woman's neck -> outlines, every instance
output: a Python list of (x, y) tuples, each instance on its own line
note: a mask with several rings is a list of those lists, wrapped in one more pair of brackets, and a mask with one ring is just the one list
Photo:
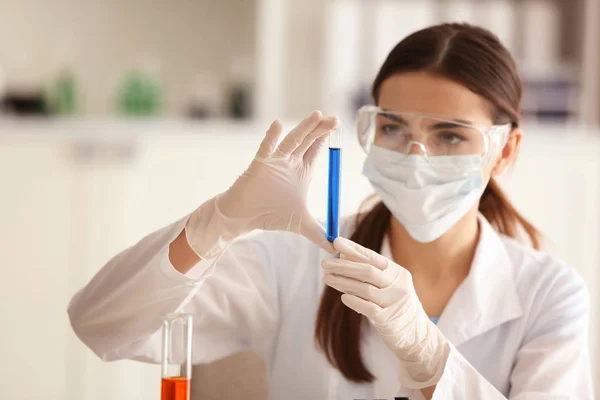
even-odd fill
[(462, 281), (469, 272), (479, 237), (478, 217), (478, 211), (475, 207), (456, 223), (453, 228), (435, 241), (428, 243), (421, 243), (414, 240), (396, 219), (392, 218), (389, 235), (389, 241), (394, 261), (410, 271), (414, 278), (429, 285), (435, 286), (449, 278), (453, 281)]

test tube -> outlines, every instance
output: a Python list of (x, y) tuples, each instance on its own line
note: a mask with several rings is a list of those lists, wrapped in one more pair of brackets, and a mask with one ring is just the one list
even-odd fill
[(192, 314), (171, 314), (164, 318), (162, 336), (162, 360), (161, 367), (162, 371), (161, 390), (161, 400), (189, 400), (190, 396), (190, 388), (192, 368)]
[(326, 233), (326, 237), (329, 242), (333, 242), (335, 238), (339, 236), (339, 219), (341, 175), (341, 154), (343, 133), (341, 128), (338, 128), (331, 132), (329, 138), (329, 161), (328, 184), (328, 199)]

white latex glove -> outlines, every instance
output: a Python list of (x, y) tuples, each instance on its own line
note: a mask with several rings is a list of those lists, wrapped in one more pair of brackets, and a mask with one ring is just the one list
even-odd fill
[(281, 122), (275, 121), (269, 128), (251, 164), (229, 189), (200, 206), (190, 217), (186, 226), (186, 237), (193, 250), (203, 259), (212, 259), (218, 256), (229, 242), (241, 235), (256, 229), (276, 231), (287, 231), (303, 235), (330, 253), (334, 253), (333, 246), (326, 239), (324, 229), (307, 210), (306, 203), (308, 188), (313, 176), (313, 164), (330, 131), (338, 127), (339, 121), (336, 117), (323, 117), (320, 112), (315, 111), (298, 125), (277, 145), (282, 129)]
[(392, 350), (399, 360), (399, 381), (402, 386), (413, 389), (421, 389), (435, 385), (441, 379), (450, 350), (447, 340), (435, 325), (431, 322), (423, 309), (413, 286), (411, 274), (399, 265), (379, 254), (347, 239), (339, 237), (334, 240), (334, 247), (340, 254), (340, 258), (330, 258), (322, 260), (322, 266), (326, 272), (325, 283), (331, 287), (343, 293), (341, 300), (348, 307), (370, 319), (388, 347)]

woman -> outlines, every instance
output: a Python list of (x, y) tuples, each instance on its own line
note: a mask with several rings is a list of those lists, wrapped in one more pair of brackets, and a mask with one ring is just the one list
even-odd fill
[[(522, 137), (518, 114), (522, 88), (511, 55), (489, 31), (467, 25), (445, 24), (422, 30), (404, 39), (392, 50), (375, 80), (372, 91), (376, 105), (359, 110), (358, 137), (368, 154), (363, 171), (383, 201), (344, 224), (342, 237), (328, 244), (323, 229), (306, 210), (305, 200), (315, 158), (329, 132), (337, 126), (339, 120), (314, 112), (277, 144), (282, 128), (278, 120), (269, 128), (252, 164), (229, 189), (203, 204), (190, 215), (150, 235), (112, 259), (71, 302), (68, 312), (77, 335), (104, 360), (132, 359), (156, 362), (159, 358), (161, 316), (182, 308), (195, 314), (194, 363), (205, 363), (253, 348), (268, 364), (270, 399), (321, 399), (392, 398), (397, 394), (429, 399), (592, 399), (592, 393), (587, 350), (588, 298), (584, 283), (575, 272), (544, 254), (514, 240), (520, 231), (527, 233), (534, 248), (538, 246), (538, 232), (514, 210), (493, 179), (513, 162)], [(237, 237), (255, 230), (263, 231), (234, 241)]]

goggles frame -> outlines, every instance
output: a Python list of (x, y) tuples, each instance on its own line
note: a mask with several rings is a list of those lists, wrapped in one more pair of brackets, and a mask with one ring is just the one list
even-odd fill
[[(483, 166), (490, 163), (494, 157), (502, 151), (509, 137), (512, 127), (512, 123), (495, 125), (489, 125), (468, 121), (451, 119), (429, 114), (409, 111), (395, 111), (386, 109), (373, 105), (367, 105), (360, 108), (357, 113), (356, 122), (358, 141), (365, 152), (368, 153), (371, 145), (373, 145), (375, 134), (366, 134), (371, 131), (367, 126), (361, 127), (364, 122), (362, 116), (369, 113), (368, 119), (369, 123), (373, 123), (374, 117), (378, 114), (387, 114), (398, 115), (443, 122), (449, 122), (453, 124), (467, 128), (474, 129), (482, 135), (484, 146), (484, 152), (481, 156)], [(423, 143), (416, 141), (409, 142), (419, 147), (427, 160), (431, 157), (437, 157), (427, 155), (426, 147)]]

